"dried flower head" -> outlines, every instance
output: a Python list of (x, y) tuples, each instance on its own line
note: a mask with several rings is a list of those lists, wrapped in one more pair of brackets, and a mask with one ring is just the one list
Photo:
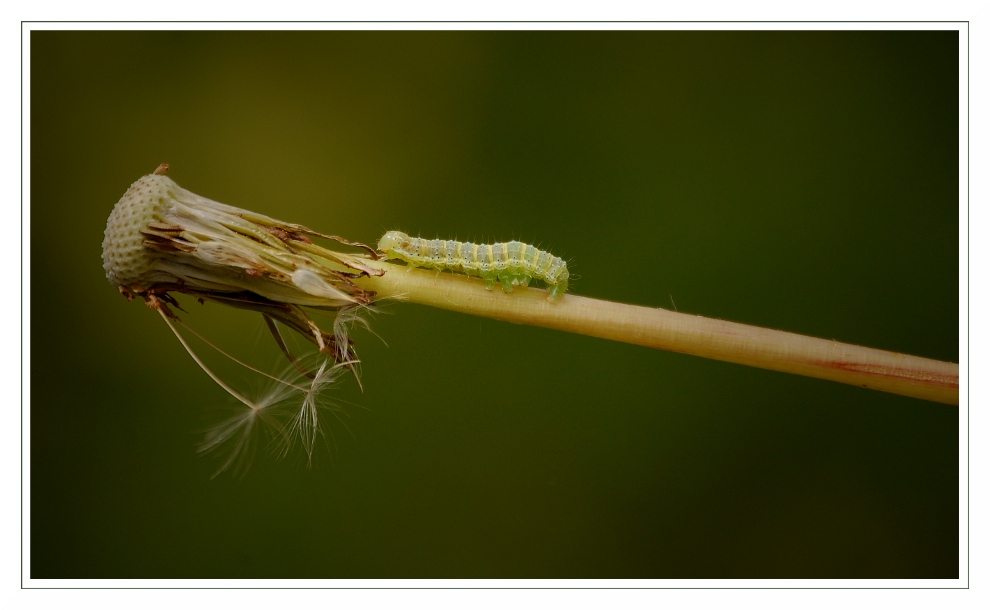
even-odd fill
[(164, 174), (168, 167), (163, 165), (153, 174), (144, 176), (132, 185), (115, 206), (109, 217), (103, 243), (103, 260), (107, 278), (127, 297), (142, 296), (155, 308), (168, 307), (158, 301), (172, 291), (258, 311), (276, 318), (305, 335), (311, 334), (324, 352), (324, 337), (298, 307), (302, 306), (330, 310), (370, 305), (375, 295), (358, 287), (350, 280), (363, 275), (381, 275), (381, 271), (365, 266), (357, 256), (335, 252), (314, 244), (311, 237), (320, 237), (363, 248), (377, 257), (373, 248), (204, 198), (178, 186)]
[[(357, 287), (353, 279), (384, 273), (364, 264), (361, 257), (329, 250), (313, 242), (312, 238), (323, 238), (364, 249), (377, 259), (373, 248), (202, 197), (180, 187), (164, 174), (169, 168), (164, 164), (153, 173), (136, 181), (116, 204), (108, 220), (103, 243), (103, 262), (107, 277), (129, 301), (138, 295), (162, 316), (196, 362), (223, 388), (247, 407), (253, 416), (226, 430), (246, 430), (257, 417), (264, 421), (273, 404), (285, 404), (293, 394), (302, 396), (298, 414), (287, 422), (281, 438), (298, 440), (310, 456), (320, 428), (316, 396), (345, 367), (358, 377), (357, 358), (347, 334), (347, 323), (362, 322), (357, 313), (373, 304), (375, 293)], [(180, 308), (172, 293), (188, 294), (203, 302), (208, 300), (261, 313), (279, 347), (298, 374), (309, 381), (303, 386), (297, 379), (273, 378), (282, 387), (277, 393), (256, 401), (249, 400), (214, 375), (189, 347), (174, 324), (180, 321), (170, 307)], [(323, 358), (310, 368), (289, 351), (276, 322), (300, 334), (315, 345)], [(325, 332), (308, 316), (304, 307), (335, 313), (333, 332)], [(214, 440), (231, 436), (220, 430)]]

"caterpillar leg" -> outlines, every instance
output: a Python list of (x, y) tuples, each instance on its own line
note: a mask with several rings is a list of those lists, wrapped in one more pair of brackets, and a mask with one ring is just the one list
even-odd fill
[(554, 285), (550, 287), (550, 292), (547, 298), (548, 301), (552, 302), (556, 302), (563, 295), (567, 288), (560, 285)]
[(480, 275), (485, 282), (487, 290), (492, 290), (496, 283), (498, 278), (497, 274), (493, 272), (482, 272)]
[(507, 293), (513, 292), (514, 287), (520, 286), (524, 287), (528, 286), (532, 278), (524, 273), (506, 270), (499, 274), (499, 278), (503, 286), (503, 290)]

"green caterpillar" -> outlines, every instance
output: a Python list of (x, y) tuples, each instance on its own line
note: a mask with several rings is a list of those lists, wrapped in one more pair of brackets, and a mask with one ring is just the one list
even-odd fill
[(565, 261), (533, 246), (516, 241), (490, 245), (448, 240), (429, 240), (411, 237), (399, 231), (389, 231), (379, 241), (378, 250), (384, 252), (389, 259), (400, 259), (413, 266), (456, 271), (483, 278), (490, 290), (498, 280), (506, 293), (512, 292), (514, 286), (527, 286), (533, 278), (544, 281), (550, 288), (549, 301), (554, 302), (567, 291), (569, 273)]

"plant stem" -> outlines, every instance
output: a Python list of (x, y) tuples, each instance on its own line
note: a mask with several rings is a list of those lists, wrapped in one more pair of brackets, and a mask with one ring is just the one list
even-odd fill
[(530, 288), (504, 294), (500, 288), (486, 290), (482, 281), (468, 276), (407, 267), (385, 262), (368, 260), (367, 265), (387, 270), (383, 276), (357, 279), (360, 288), (376, 291), (379, 298), (391, 298), (515, 323), (545, 327), (772, 370), (814, 377), (941, 403), (958, 405), (958, 364), (939, 361), (677, 312), (599, 300), (568, 294), (554, 304), (546, 300), (547, 291)]

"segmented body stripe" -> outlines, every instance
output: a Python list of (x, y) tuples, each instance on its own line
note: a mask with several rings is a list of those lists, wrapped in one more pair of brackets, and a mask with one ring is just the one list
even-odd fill
[(482, 277), (490, 288), (499, 280), (506, 292), (512, 292), (513, 286), (526, 286), (534, 278), (545, 282), (552, 289), (548, 298), (552, 301), (560, 297), (567, 289), (569, 274), (566, 263), (562, 259), (528, 244), (516, 241), (491, 244), (477, 244), (452, 240), (428, 240), (410, 236), (398, 231), (388, 231), (379, 242), (378, 249), (393, 259), (400, 259), (413, 266), (449, 270)]

